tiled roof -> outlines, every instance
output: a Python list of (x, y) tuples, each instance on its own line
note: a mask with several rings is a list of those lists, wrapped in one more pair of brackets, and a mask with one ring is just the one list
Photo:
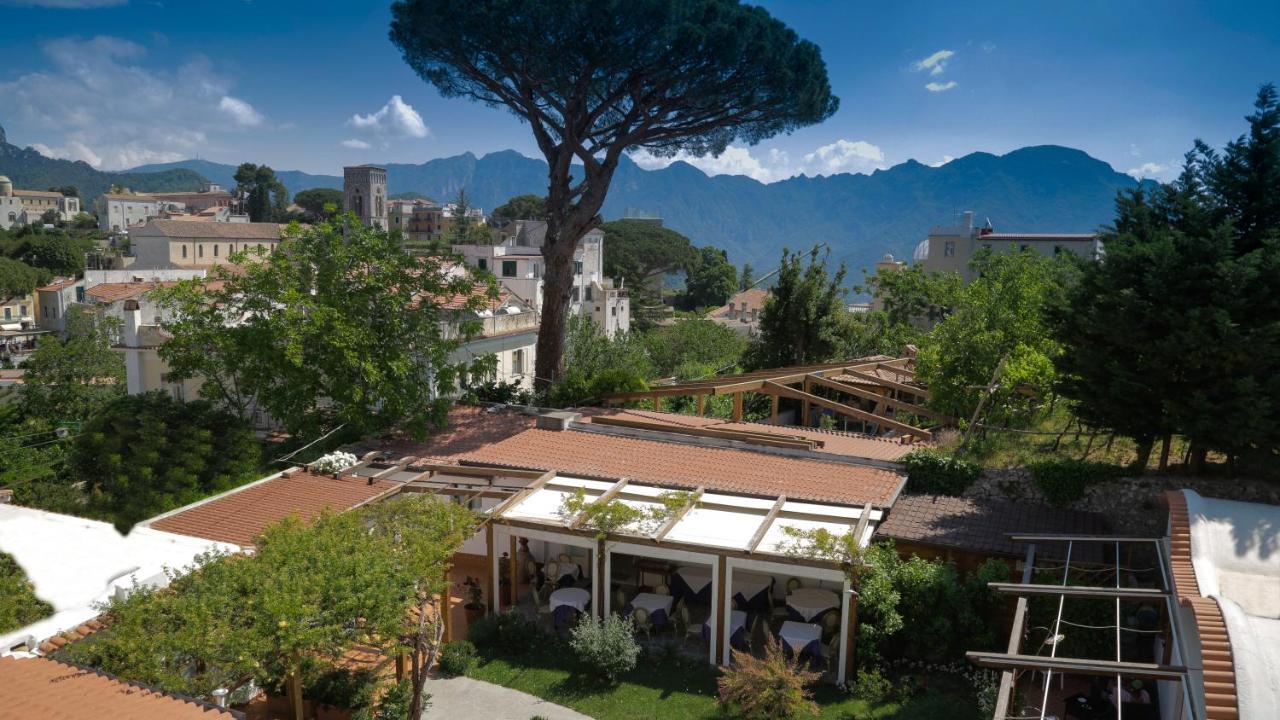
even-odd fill
[(660, 486), (688, 489), (704, 486), (708, 490), (767, 496), (785, 495), (796, 500), (889, 506), (902, 482), (901, 475), (877, 468), (778, 456), (759, 452), (703, 446), (689, 443), (646, 440), (573, 430), (555, 431), (534, 428), (460, 456), (473, 461), (619, 479), (624, 477)]
[(0, 657), (0, 719), (37, 718), (45, 720), (175, 720), (225, 718), (244, 718), (243, 714), (206, 703), (169, 694), (118, 679), (100, 672), (44, 658)]
[(766, 300), (770, 295), (770, 291), (762, 288), (752, 288), (737, 293), (730, 297), (724, 305), (710, 312), (709, 317), (719, 317), (727, 315), (730, 311), (729, 305), (733, 303), (735, 311), (755, 309), (762, 309)]
[(58, 279), (44, 286), (37, 288), (37, 291), (57, 291), (73, 285), (78, 281), (75, 277)]
[(147, 282), (103, 283), (94, 286), (86, 290), (86, 294), (98, 301), (110, 303), (122, 300), (140, 297), (146, 293), (161, 287), (167, 288), (176, 285), (178, 281), (170, 281), (158, 282), (151, 281)]
[(52, 653), (71, 643), (81, 640), (93, 634), (106, 627), (106, 622), (102, 614), (73, 628), (60, 633), (43, 641), (39, 646), (40, 652), (47, 655)]
[(14, 190), (12, 195), (19, 197), (33, 197), (56, 198), (60, 198), (64, 197), (61, 192), (51, 191), (23, 190)]
[(1040, 534), (1104, 534), (1109, 531), (1109, 521), (1099, 514), (1055, 508), (1031, 503), (924, 495), (902, 494), (877, 530), (877, 535), (899, 540), (990, 555), (1021, 557), (1025, 554), (1025, 546), (1014, 543), (1006, 536), (1011, 533)]
[(285, 225), (274, 223), (237, 223), (180, 221), (160, 219), (151, 219), (147, 226), (172, 239), (202, 239), (251, 240), (279, 240)]
[(159, 204), (157, 200), (145, 195), (135, 194), (105, 193), (102, 197), (108, 200), (114, 200), (138, 202), (153, 203)]
[(734, 422), (721, 419), (635, 409), (595, 409), (584, 412), (593, 416), (632, 417), (640, 420), (657, 421), (677, 426), (744, 431), (758, 433), (799, 436), (822, 442), (822, 447), (817, 451), (859, 458), (895, 461), (923, 445), (903, 443), (900, 438), (883, 438), (864, 434), (795, 426), (782, 426), (751, 422)]
[(533, 427), (536, 421), (534, 417), (519, 412), (497, 409), (491, 410), (475, 406), (458, 405), (451, 409), (446, 427), (433, 431), (427, 440), (420, 442), (402, 438), (376, 444), (370, 443), (359, 443), (351, 448), (358, 456), (372, 450), (381, 450), (396, 456), (413, 456), (445, 459), (473, 452), (489, 444), (504, 440)]
[(270, 479), (252, 484), (152, 522), (153, 529), (231, 543), (248, 548), (266, 527), (295, 514), (305, 521), (314, 520), (325, 508), (343, 512), (365, 503), (399, 486), (388, 481), (374, 480), (371, 485), (367, 479), (347, 476), (338, 479), (295, 469)]
[(1165, 496), (1169, 509), (1170, 551), (1169, 563), (1173, 577), (1175, 595), (1181, 604), (1190, 608), (1194, 614), (1201, 647), (1205, 700), (1205, 720), (1235, 720), (1239, 715), (1233, 655), (1226, 625), (1216, 598), (1202, 597), (1192, 560), (1192, 542), (1189, 513), (1185, 495), (1178, 491), (1169, 491)]

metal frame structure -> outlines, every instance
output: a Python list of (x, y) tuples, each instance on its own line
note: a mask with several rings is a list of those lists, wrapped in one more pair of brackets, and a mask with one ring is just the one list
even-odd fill
[[(1172, 582), (1163, 538), (1118, 537), (1089, 535), (1009, 535), (1011, 541), (1028, 544), (1021, 583), (989, 583), (990, 588), (999, 593), (1018, 596), (1007, 652), (1001, 653), (971, 651), (965, 655), (973, 664), (1002, 671), (993, 720), (1013, 720), (1024, 716), (1009, 714), (1017, 673), (1030, 670), (1042, 673), (1043, 681), (1038, 718), (1045, 720), (1051, 681), (1054, 673), (1112, 677), (1119, 689), (1123, 677), (1178, 682), (1183, 702), (1193, 720), (1203, 720), (1190, 698), (1188, 668), (1178, 665), (1126, 662), (1121, 657), (1122, 638), (1123, 624), (1120, 606), (1122, 600), (1162, 601), (1169, 624), (1170, 640), (1177, 644), (1182, 658), (1188, 657), (1183, 641), (1179, 612)], [(1115, 660), (1100, 660), (1058, 657), (1057, 653), (1063, 622), (1063, 609), (1067, 599), (1113, 600), (1115, 608)], [(1070, 585), (1073, 552), (1091, 545), (1109, 546), (1114, 553), (1115, 585)], [(1057, 598), (1058, 604), (1056, 616), (1046, 643), (1051, 647), (1049, 657), (1021, 653), (1021, 644), (1026, 630), (1028, 603), (1031, 597)], [(1121, 546), (1126, 544), (1147, 546), (1154, 552), (1160, 583), (1158, 588), (1127, 588), (1120, 585), (1125, 569), (1121, 564)], [(1062, 583), (1052, 585), (1032, 583), (1038, 544), (1065, 545), (1065, 561), (1062, 566)], [(1123, 720), (1123, 708), (1117, 707), (1117, 720)]]

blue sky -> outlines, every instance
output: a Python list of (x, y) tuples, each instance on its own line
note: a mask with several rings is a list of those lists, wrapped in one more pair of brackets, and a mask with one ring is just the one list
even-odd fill
[[(1270, 2), (920, 2), (867, 3), (790, 1), (764, 2), (768, 10), (821, 47), (842, 109), (825, 123), (751, 147), (734, 147), (721, 158), (689, 159), (707, 171), (743, 174), (768, 182), (799, 173), (866, 172), (914, 158), (931, 165), (978, 150), (1001, 153), (1026, 145), (1053, 143), (1082, 149), (1122, 170), (1166, 180), (1196, 136), (1218, 146), (1239, 134), (1258, 84), (1280, 80), (1280, 3)], [(419, 162), (469, 151), (479, 154), (509, 148), (538, 157), (527, 129), (508, 113), (460, 100), (444, 100), (406, 67), (387, 38), (389, 3), (275, 0), (204, 2), (181, 0), (0, 0), (0, 121), (13, 143), (112, 169), (195, 156), (223, 162), (262, 161), (277, 168), (336, 173), (342, 165), (363, 162)], [(640, 156), (639, 162), (653, 168), (664, 161)]]

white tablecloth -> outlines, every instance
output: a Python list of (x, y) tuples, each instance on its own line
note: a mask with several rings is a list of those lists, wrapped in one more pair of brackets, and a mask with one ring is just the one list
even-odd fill
[(678, 568), (676, 572), (695, 594), (699, 593), (711, 583), (711, 568), (704, 566), (688, 566)]
[(787, 606), (795, 610), (806, 620), (811, 620), (826, 610), (839, 607), (839, 599), (835, 592), (818, 588), (799, 588), (788, 595), (786, 602)]
[(802, 623), (791, 621), (785, 621), (779, 631), (779, 636), (797, 653), (801, 652), (810, 643), (816, 640), (820, 642), (822, 630), (818, 624)]
[[(745, 628), (748, 612), (739, 610), (735, 610), (731, 612), (730, 625), (728, 632), (730, 637), (740, 629)], [(704, 622), (704, 626), (710, 629), (710, 618)]]
[(591, 599), (591, 594), (587, 589), (569, 587), (556, 590), (551, 593), (549, 600), (549, 606), (552, 611), (561, 606), (569, 606), (579, 611), (584, 611)]
[(771, 576), (745, 572), (734, 572), (732, 582), (734, 595), (740, 594), (749, 601), (756, 597), (760, 592), (771, 586), (773, 581)]
[(673, 602), (673, 598), (669, 595), (662, 595), (651, 593), (640, 593), (631, 600), (632, 609), (643, 608), (652, 616), (654, 612), (660, 610), (669, 615)]

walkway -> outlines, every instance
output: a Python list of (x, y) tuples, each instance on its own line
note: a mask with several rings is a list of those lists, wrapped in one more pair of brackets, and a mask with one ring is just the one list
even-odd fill
[(547, 720), (591, 720), (588, 716), (519, 691), (465, 677), (442, 678), (432, 677), (426, 681), (425, 692), (431, 695), (430, 706), (424, 714), (424, 720), (529, 720), (534, 717), (541, 717)]

